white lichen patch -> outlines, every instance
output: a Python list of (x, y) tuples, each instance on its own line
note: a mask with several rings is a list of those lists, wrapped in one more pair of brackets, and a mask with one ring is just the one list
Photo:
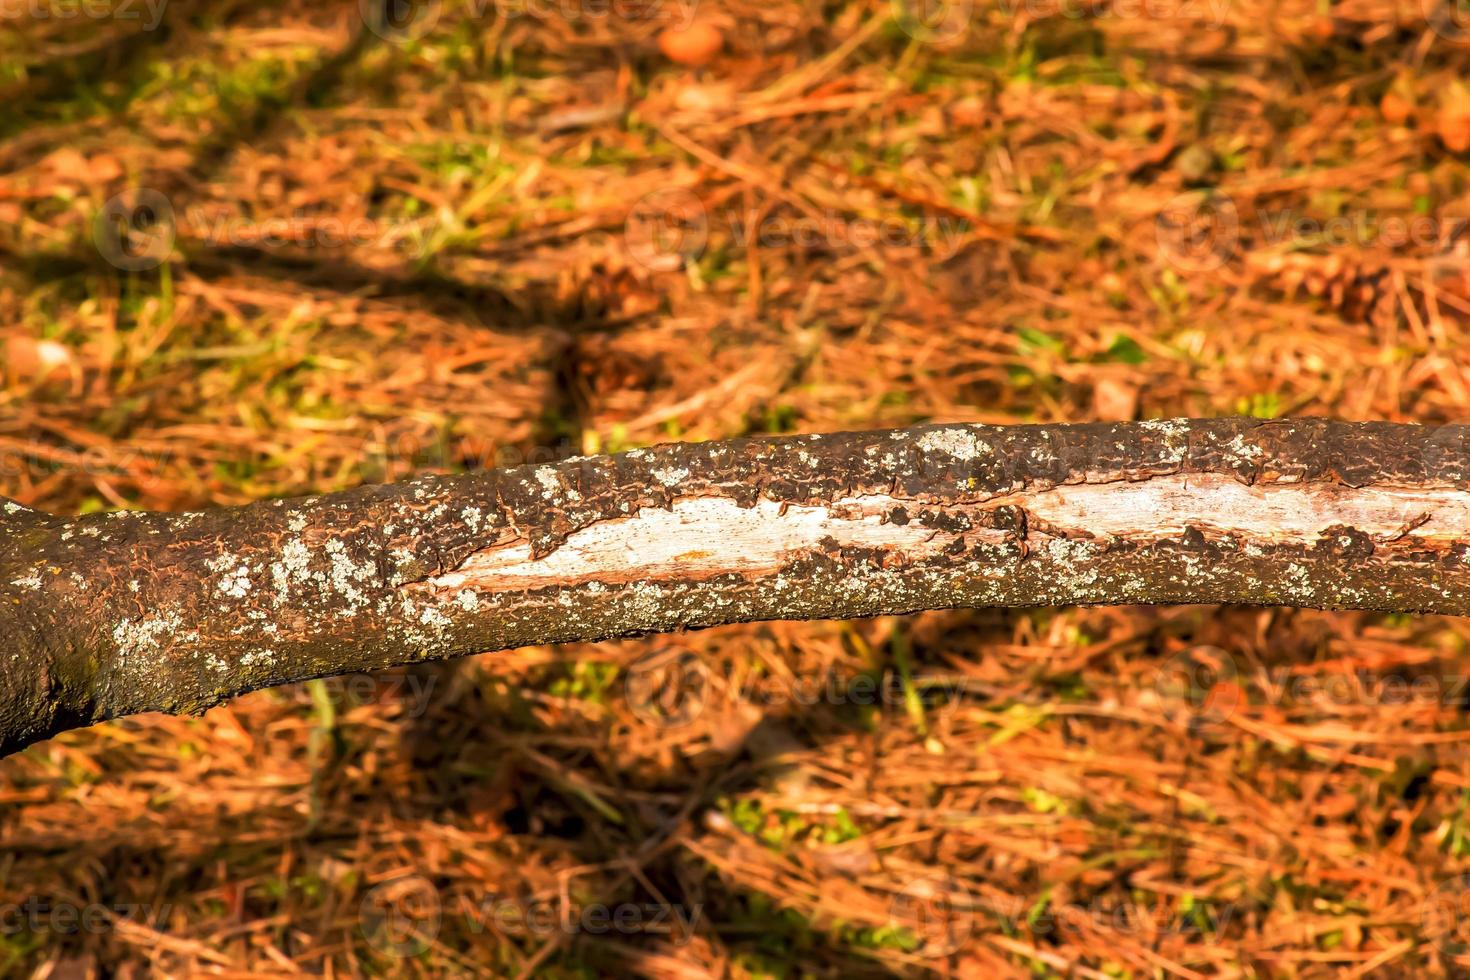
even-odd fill
[(12, 501), (6, 500), (3, 506), (5, 513), (9, 515), (27, 511), (28, 509)]
[(472, 532), (478, 533), (481, 529), (484, 523), (483, 513), (481, 509), (467, 504), (460, 513), (461, 519)]
[(222, 578), (217, 587), (218, 591), (222, 594), (237, 598), (241, 598), (247, 595), (252, 587), (248, 574), (248, 567), (242, 564)]
[(442, 635), (452, 624), (452, 620), (438, 609), (433, 607), (426, 607), (420, 612), (419, 621), (430, 628), (437, 634)]
[(1291, 589), (1299, 593), (1310, 594), (1311, 576), (1307, 569), (1298, 563), (1292, 562), (1287, 567), (1283, 579), (1286, 585)]
[(31, 574), (18, 579), (12, 580), (11, 584), (17, 587), (27, 590), (37, 590), (41, 588), (43, 582), (39, 574), (33, 572)]
[(366, 606), (369, 601), (367, 595), (357, 586), (372, 580), (377, 572), (371, 562), (354, 563), (340, 540), (332, 539), (327, 542), (326, 549), (330, 565), (329, 576), (331, 588), (345, 599), (353, 607)]
[(257, 665), (269, 665), (273, 663), (276, 655), (273, 649), (267, 648), (248, 652), (241, 657), (241, 664), (246, 667), (253, 667)]
[(1045, 549), (1050, 557), (1060, 565), (1074, 565), (1090, 561), (1097, 556), (1097, 547), (1088, 541), (1054, 538), (1047, 542)]
[(956, 427), (928, 431), (918, 438), (917, 444), (920, 449), (928, 453), (944, 454), (962, 461), (968, 461), (991, 451), (989, 446), (979, 441), (971, 430), (966, 428)]
[(655, 583), (645, 582), (636, 582), (631, 587), (627, 594), (629, 609), (630, 613), (641, 618), (654, 615), (663, 605), (664, 590)]
[(125, 618), (112, 629), (112, 636), (121, 663), (127, 664), (129, 660), (160, 651), (171, 640), (194, 642), (199, 638), (196, 630), (184, 631), (184, 621), (175, 611), (163, 615), (145, 616), (137, 620)]
[(311, 559), (310, 549), (299, 539), (291, 539), (282, 546), (280, 559), (272, 563), (269, 568), (276, 594), (274, 600), (276, 606), (285, 605), (289, 599), (292, 584), (305, 585), (311, 581), (310, 569)]
[(403, 584), (410, 577), (405, 574), (405, 570), (411, 567), (415, 560), (413, 553), (402, 547), (396, 547), (389, 552), (389, 557), (393, 564), (393, 569), (388, 576), (388, 584), (395, 586)]
[[(400, 593), (397, 598), (398, 614), (402, 620), (401, 639), (409, 645), (424, 650), (443, 643), (453, 623), (449, 616), (433, 605), (419, 605), (410, 595)], [(385, 613), (391, 608), (391, 604), (385, 601), (378, 611)]]
[(535, 478), (542, 488), (547, 499), (552, 499), (561, 491), (562, 487), (559, 475), (555, 468), (549, 467), (540, 467), (535, 472)]
[[(1176, 465), (1183, 462), (1187, 453), (1190, 424), (1188, 419), (1175, 418), (1162, 420), (1149, 420), (1139, 423), (1139, 428), (1161, 434), (1164, 438), (1164, 450), (1168, 455), (1166, 461)], [(1115, 447), (1122, 451), (1125, 447), (1120, 443)]]
[(1158, 432), (1170, 436), (1181, 436), (1188, 432), (1190, 423), (1188, 419), (1176, 417), (1168, 419), (1157, 419), (1145, 420), (1138, 423), (1138, 428), (1147, 431)]
[(479, 601), (478, 596), (473, 590), (467, 589), (461, 589), (455, 596), (455, 604), (463, 611), (467, 613), (473, 613), (479, 608)]
[(1245, 441), (1243, 434), (1236, 434), (1230, 442), (1225, 445), (1227, 462), (1236, 465), (1243, 463), (1254, 464), (1264, 455), (1264, 451), (1257, 445)]
[(221, 577), (215, 588), (221, 594), (237, 598), (245, 597), (251, 590), (252, 586), (250, 581), (248, 565), (240, 561), (232, 554), (226, 552), (209, 560), (208, 567)]
[(653, 476), (658, 482), (667, 487), (673, 487), (690, 477), (690, 472), (687, 468), (679, 467), (662, 467), (651, 471)]

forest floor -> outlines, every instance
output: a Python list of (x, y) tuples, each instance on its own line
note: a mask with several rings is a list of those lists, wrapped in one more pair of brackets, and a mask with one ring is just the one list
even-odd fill
[[(1010, 422), (1288, 414), (1441, 422), (1470, 417), (1470, 90), (1470, 15), (1435, 0), (915, 0), (772, 4), (727, 0), (428, 0), (386, 23), (367, 1), (16, 0), (0, 22), (0, 494), (52, 512), (211, 507), (446, 471), (686, 440), (953, 421)], [(0, 762), (0, 976), (644, 976), (1283, 977), (1447, 975), (1470, 957), (1470, 622), (1439, 618), (1241, 607), (962, 610), (877, 621), (756, 625), (636, 641), (526, 650), (256, 693), (194, 719), (142, 716), (63, 736)], [(674, 63), (656, 38), (689, 18), (721, 32), (724, 48), (700, 68)]]

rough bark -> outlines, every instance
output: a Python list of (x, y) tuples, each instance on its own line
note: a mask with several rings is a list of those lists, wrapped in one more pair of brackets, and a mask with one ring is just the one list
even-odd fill
[(57, 518), (0, 503), (0, 754), (98, 720), (145, 711), (198, 712), (239, 693), (313, 677), (528, 645), (614, 637), (746, 621), (871, 616), (946, 607), (1124, 603), (1247, 603), (1463, 614), (1470, 611), (1470, 453), (1464, 428), (1299, 420), (1219, 419), (1065, 426), (933, 426), (891, 431), (672, 445), (616, 455), (410, 482), (199, 513), (119, 513)]

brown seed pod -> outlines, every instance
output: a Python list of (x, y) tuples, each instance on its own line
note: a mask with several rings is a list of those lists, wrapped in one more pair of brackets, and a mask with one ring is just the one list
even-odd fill
[(1470, 90), (1459, 84), (1451, 86), (1442, 99), (1436, 123), (1436, 129), (1440, 139), (1445, 146), (1454, 153), (1463, 153), (1470, 149)]
[(723, 36), (720, 30), (709, 22), (697, 21), (684, 28), (669, 28), (660, 33), (658, 40), (659, 49), (670, 61), (695, 68), (707, 64), (719, 53), (723, 46)]
[(1391, 90), (1382, 97), (1379, 107), (1381, 114), (1387, 123), (1397, 126), (1404, 125), (1413, 114), (1414, 104), (1397, 92)]

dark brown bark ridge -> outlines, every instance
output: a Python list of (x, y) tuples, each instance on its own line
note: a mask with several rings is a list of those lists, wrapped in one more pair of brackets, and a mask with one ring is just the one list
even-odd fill
[(945, 425), (887, 431), (671, 445), (617, 455), (367, 487), (336, 494), (190, 514), (120, 513), (54, 518), (0, 499), (0, 718), (0, 755), (97, 720), (146, 711), (198, 712), (239, 693), (314, 677), (535, 644), (606, 638), (756, 620), (855, 617), (959, 606), (1225, 602), (1463, 614), (1470, 611), (1470, 456), (1465, 427), (1294, 420), (1211, 419), (1115, 424), (1011, 426)]

